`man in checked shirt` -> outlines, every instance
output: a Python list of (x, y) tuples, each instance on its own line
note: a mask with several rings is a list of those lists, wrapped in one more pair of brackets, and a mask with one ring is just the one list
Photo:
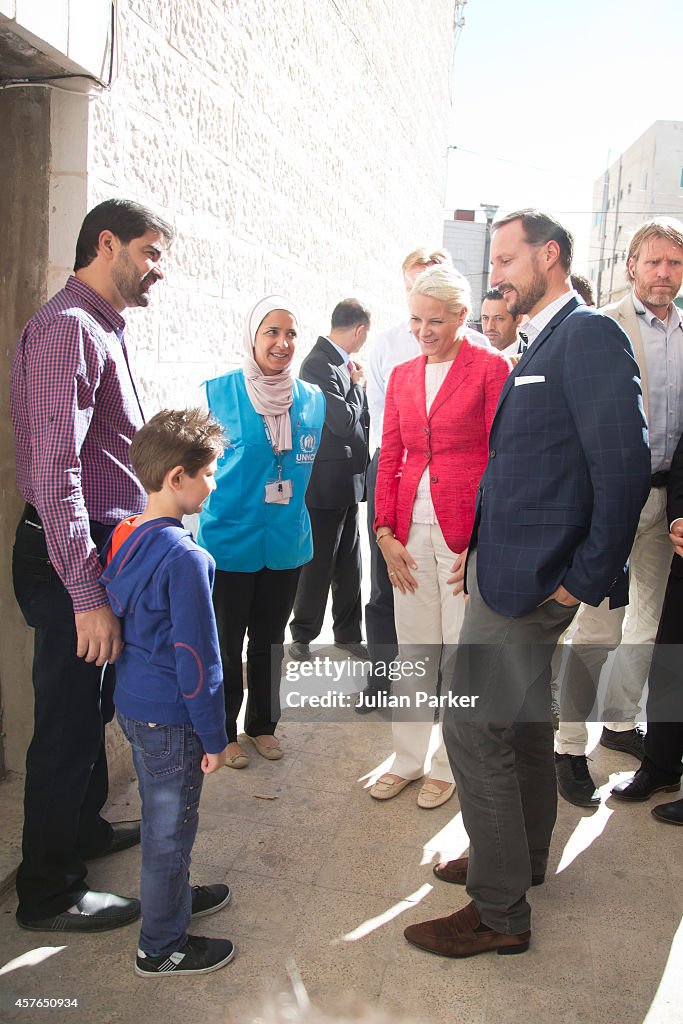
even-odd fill
[(18, 924), (32, 930), (100, 931), (126, 924), (139, 916), (139, 901), (88, 890), (86, 861), (139, 843), (139, 822), (108, 823), (99, 815), (109, 792), (103, 725), (112, 718), (113, 665), (122, 648), (120, 628), (101, 585), (98, 553), (116, 522), (144, 508), (145, 496), (129, 462), (128, 445), (144, 420), (124, 345), (124, 309), (148, 305), (150, 288), (163, 277), (160, 260), (174, 233), (168, 224), (135, 202), (115, 199), (101, 203), (86, 215), (77, 242), (74, 272), (64, 287), (33, 316), (24, 329), (15, 354), (11, 378), (11, 412), (14, 431), (18, 489), (26, 503), (16, 534), (13, 563), (15, 595), (26, 621), (35, 631), (33, 678), (35, 701), (34, 734), (27, 753), (22, 860), (17, 876)]

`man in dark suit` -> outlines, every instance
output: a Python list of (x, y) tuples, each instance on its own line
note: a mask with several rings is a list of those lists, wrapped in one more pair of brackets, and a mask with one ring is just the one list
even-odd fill
[(329, 337), (320, 337), (301, 365), (300, 378), (322, 388), (326, 401), (325, 424), (306, 495), (312, 525), (314, 557), (301, 571), (290, 627), (293, 641), (288, 654), (296, 660), (309, 660), (310, 644), (319, 634), (323, 623), (328, 593), (331, 587), (334, 638), (336, 645), (356, 656), (367, 657), (367, 651), (361, 642), (361, 559), (357, 504), (365, 497), (365, 479), (368, 460), (368, 434), (369, 422), (365, 390), (365, 373), (353, 358), (366, 341), (370, 324), (370, 312), (357, 299), (344, 299), (333, 310)]
[[(438, 878), (466, 885), (472, 902), (451, 916), (410, 926), (404, 934), (411, 943), (442, 955), (460, 957), (493, 950), (503, 953), (525, 952), (530, 941), (530, 908), (525, 895), (529, 885), (543, 883), (557, 806), (550, 704), (550, 663), (557, 640), (571, 621), (581, 601), (597, 606), (607, 594), (616, 606), (628, 600), (627, 560), (643, 503), (650, 491), (650, 463), (638, 370), (628, 338), (616, 323), (581, 304), (569, 281), (573, 243), (570, 234), (551, 216), (525, 209), (494, 224), (491, 285), (503, 294), (509, 312), (530, 316), (523, 328), (526, 350), (503, 387), (490, 435), (489, 463), (480, 484), (466, 572), (469, 599), (455, 659), (451, 696), (470, 695), (470, 711), (451, 706), (445, 712), (444, 735), (470, 843), (469, 857), (434, 867)], [(451, 578), (459, 589), (462, 567)]]
[[(674, 551), (649, 676), (649, 690), (647, 704), (647, 732), (644, 739), (645, 756), (639, 769), (631, 780), (617, 784), (611, 791), (615, 798), (629, 802), (645, 801), (658, 792), (678, 792), (683, 771), (683, 649), (681, 645), (683, 634), (683, 436), (674, 453), (668, 479), (667, 514)], [(676, 825), (683, 825), (683, 799), (654, 806), (651, 813), (657, 820)]]

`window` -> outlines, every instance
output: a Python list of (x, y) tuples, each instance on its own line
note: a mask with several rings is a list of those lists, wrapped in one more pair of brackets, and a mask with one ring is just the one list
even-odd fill
[(648, 173), (647, 169), (643, 170), (641, 189), (646, 191), (648, 180)]

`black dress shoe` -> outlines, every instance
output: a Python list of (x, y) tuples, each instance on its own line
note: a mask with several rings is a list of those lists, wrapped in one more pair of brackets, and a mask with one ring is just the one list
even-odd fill
[(335, 647), (339, 648), (349, 653), (354, 657), (361, 660), (369, 660), (369, 652), (366, 646), (360, 642), (341, 642), (335, 641)]
[(611, 789), (611, 793), (616, 799), (630, 802), (645, 801), (658, 792), (676, 792), (680, 790), (680, 780), (666, 780), (648, 766), (642, 766), (632, 778), (616, 785)]
[(367, 685), (357, 696), (357, 701), (353, 709), (359, 714), (367, 714), (371, 712), (385, 707), (385, 702), (389, 692), (388, 689), (378, 688)]
[(102, 858), (136, 845), (140, 844), (140, 820), (111, 822), (113, 832), (109, 842), (106, 847), (92, 851), (78, 851), (83, 859), (90, 861)]
[(311, 661), (311, 653), (309, 644), (304, 642), (293, 642), (289, 645), (288, 652), (289, 660), (300, 661)]
[(637, 727), (626, 731), (616, 731), (603, 727), (600, 741), (600, 745), (606, 748), (627, 753), (641, 761), (645, 758), (644, 743), (644, 734), (642, 730)]
[(651, 813), (657, 820), (674, 825), (683, 826), (683, 799), (658, 805), (651, 809)]
[(16, 915), (17, 924), (24, 929), (36, 931), (69, 931), (92, 932), (111, 930), (132, 923), (140, 916), (140, 902), (133, 898), (126, 898), (105, 892), (87, 891), (72, 909), (41, 919), (28, 920)]
[(555, 754), (555, 766), (558, 789), (562, 797), (573, 805), (581, 807), (597, 807), (600, 803), (600, 796), (590, 775), (587, 764), (587, 759), (585, 755)]

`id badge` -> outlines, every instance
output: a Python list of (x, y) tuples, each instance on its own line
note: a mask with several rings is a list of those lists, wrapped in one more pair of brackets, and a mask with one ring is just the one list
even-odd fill
[(265, 503), (289, 504), (293, 492), (292, 487), (292, 481), (288, 479), (280, 479), (267, 482), (265, 486)]

